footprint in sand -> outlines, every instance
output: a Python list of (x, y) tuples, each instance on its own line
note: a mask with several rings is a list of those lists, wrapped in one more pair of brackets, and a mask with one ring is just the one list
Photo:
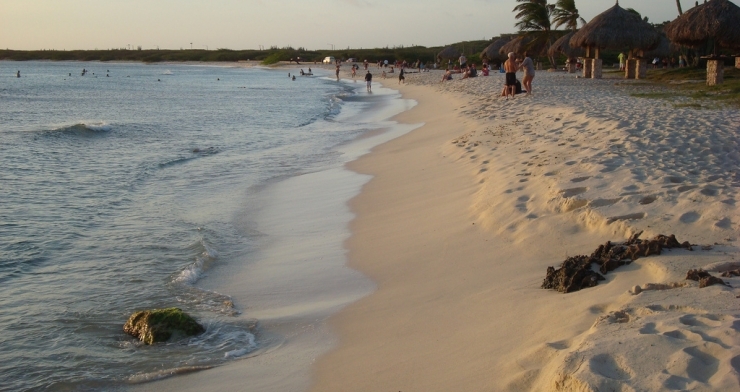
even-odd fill
[(707, 187), (701, 190), (700, 193), (707, 196), (717, 196), (718, 192), (719, 191), (713, 188)]
[(680, 222), (688, 224), (694, 223), (698, 221), (701, 217), (701, 216), (702, 215), (697, 212), (693, 211), (685, 213), (679, 218)]
[(622, 200), (621, 196), (620, 198), (608, 199), (597, 199), (590, 202), (589, 205), (590, 207), (595, 208), (610, 206), (615, 204), (621, 200)]
[(652, 196), (646, 196), (642, 198), (639, 202), (639, 204), (643, 205), (647, 205), (652, 203), (656, 201), (658, 197), (650, 195)]
[(622, 358), (613, 356), (609, 354), (601, 354), (595, 356), (589, 360), (589, 368), (595, 373), (609, 379), (618, 380), (627, 380), (633, 377), (634, 371), (626, 365), (626, 361)]
[(576, 187), (578, 188), (573, 188), (562, 190), (561, 189), (560, 193), (563, 197), (568, 198), (578, 195), (582, 194), (588, 191), (588, 187)]
[(570, 180), (570, 181), (575, 183), (582, 182), (592, 177), (589, 176), (585, 176), (581, 177), (577, 177)]
[(715, 222), (714, 226), (723, 229), (731, 229), (732, 227), (732, 222), (730, 218), (728, 217), (724, 217), (724, 218), (716, 222)]
[(681, 186), (676, 189), (679, 193), (680, 193), (697, 188), (697, 186), (693, 185), (684, 185), (686, 186)]
[(642, 213), (636, 213), (624, 215), (621, 216), (611, 217), (607, 219), (607, 223), (609, 224), (613, 223), (617, 221), (634, 220), (639, 220), (645, 218), (646, 214), (647, 213), (640, 212)]

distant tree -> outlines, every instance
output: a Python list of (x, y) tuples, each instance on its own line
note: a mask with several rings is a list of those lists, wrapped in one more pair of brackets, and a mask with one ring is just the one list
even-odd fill
[(577, 30), (579, 21), (582, 25), (587, 23), (579, 14), (579, 12), (575, 5), (575, 0), (557, 0), (554, 8), (552, 12), (553, 18), (552, 23), (555, 28), (563, 26), (573, 31)]
[[(552, 29), (551, 18), (556, 5), (547, 4), (547, 0), (516, 0), (519, 4), (514, 8), (515, 16), (518, 21), (515, 25), (521, 31), (525, 32), (526, 35), (534, 38), (529, 45), (529, 50), (540, 53), (552, 44)], [(554, 64), (554, 58), (549, 60)]]

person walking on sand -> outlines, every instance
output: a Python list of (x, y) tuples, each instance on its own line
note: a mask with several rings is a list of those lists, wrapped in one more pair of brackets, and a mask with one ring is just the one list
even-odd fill
[(404, 68), (402, 66), (399, 75), (399, 84), (403, 83), (405, 84)]
[(527, 52), (524, 52), (524, 56), (525, 58), (522, 62), (519, 68), (524, 70), (523, 83), (524, 87), (527, 91), (526, 95), (532, 95), (532, 82), (534, 78), (535, 74), (535, 69), (533, 61), (528, 55)]
[(339, 79), (340, 69), (340, 65), (338, 64), (337, 63), (335, 72), (337, 81), (339, 81), (340, 77)]
[(467, 59), (464, 54), (460, 54), (462, 55), (459, 57), (460, 68), (462, 69), (465, 68), (467, 63)]
[(371, 88), (372, 76), (371, 72), (368, 70), (365, 76), (365, 79), (368, 93), (369, 92), (371, 92)]
[(625, 69), (625, 56), (623, 52), (620, 52), (618, 56), (619, 64), (619, 71), (624, 71)]
[(510, 93), (513, 99), (514, 98), (516, 86), (516, 73), (517, 67), (515, 59), (515, 54), (511, 51), (508, 55), (508, 60), (504, 63), (505, 77), (505, 95), (507, 100)]

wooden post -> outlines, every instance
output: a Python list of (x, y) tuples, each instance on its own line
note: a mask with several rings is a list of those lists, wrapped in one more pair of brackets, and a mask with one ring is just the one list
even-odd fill
[(576, 62), (573, 60), (569, 60), (567, 65), (568, 71), (568, 73), (575, 73), (576, 71)]
[(601, 79), (602, 77), (603, 60), (597, 58), (592, 60), (592, 78), (595, 79)]
[(625, 79), (636, 79), (636, 72), (637, 60), (633, 58), (629, 58), (631, 59), (626, 60), (625, 69)]
[(593, 61), (595, 61), (591, 58), (584, 58), (583, 71), (583, 77), (586, 78), (590, 78), (592, 77), (593, 65)]
[(638, 79), (643, 79), (646, 77), (647, 71), (647, 65), (649, 61), (648, 59), (642, 58), (637, 59), (636, 68), (635, 78)]
[(724, 67), (724, 60), (713, 60), (711, 59), (707, 61), (707, 85), (710, 86), (718, 85), (723, 83)]

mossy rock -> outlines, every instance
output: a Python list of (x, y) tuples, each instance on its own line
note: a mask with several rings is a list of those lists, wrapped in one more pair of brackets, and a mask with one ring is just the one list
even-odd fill
[(182, 336), (191, 336), (199, 334), (205, 331), (205, 328), (199, 324), (190, 316), (178, 308), (168, 308), (164, 309), (156, 309), (140, 311), (133, 314), (125, 324), (123, 328), (126, 333), (138, 338), (143, 342), (148, 345), (169, 340), (173, 335)]

